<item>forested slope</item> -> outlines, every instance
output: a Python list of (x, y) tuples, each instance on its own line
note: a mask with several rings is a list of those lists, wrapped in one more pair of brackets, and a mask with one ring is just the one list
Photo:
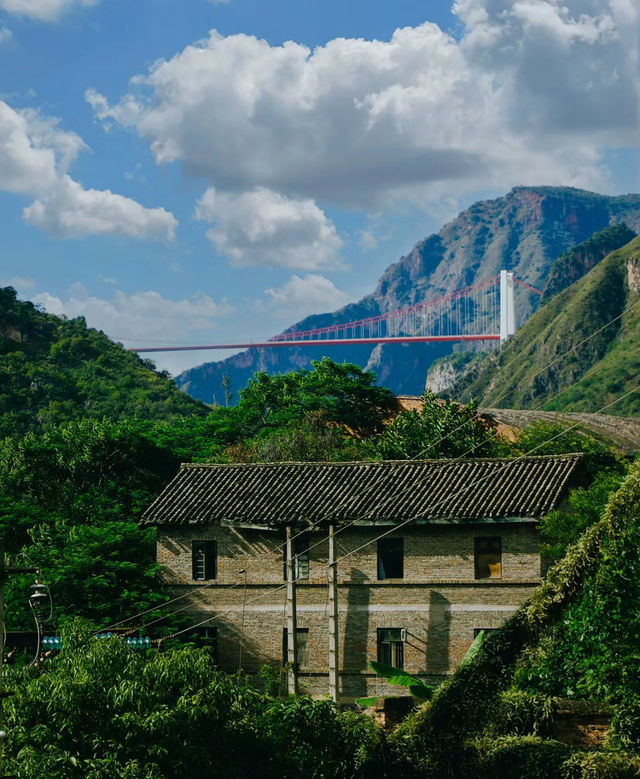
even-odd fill
[(41, 429), (48, 425), (79, 419), (138, 419), (157, 420), (207, 414), (205, 405), (178, 390), (167, 374), (155, 372), (153, 366), (113, 342), (102, 333), (87, 327), (83, 317), (69, 320), (40, 311), (32, 303), (19, 301), (12, 287), (0, 288), (0, 437)]

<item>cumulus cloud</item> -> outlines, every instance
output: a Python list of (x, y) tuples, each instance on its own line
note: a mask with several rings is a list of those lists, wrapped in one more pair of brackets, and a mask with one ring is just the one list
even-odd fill
[(528, 132), (536, 152), (544, 144), (558, 148), (571, 159), (571, 142), (577, 143), (579, 155), (590, 154), (595, 160), (599, 146), (623, 147), (637, 144), (638, 116), (638, 28), (640, 24), (640, 9), (634, 0), (490, 0), (457, 0), (454, 8), (467, 27), (460, 48), (470, 65), (483, 70), (499, 87), (506, 127), (510, 135), (520, 136)]
[(34, 302), (41, 305), (50, 313), (70, 317), (84, 316), (89, 326), (102, 330), (114, 339), (123, 341), (128, 346), (140, 346), (144, 343), (159, 341), (168, 343), (183, 342), (194, 334), (202, 334), (215, 328), (219, 319), (233, 313), (234, 308), (225, 301), (217, 303), (210, 296), (203, 294), (180, 300), (172, 300), (164, 297), (158, 292), (149, 290), (128, 295), (118, 290), (110, 300), (90, 295), (80, 283), (70, 289), (66, 299), (44, 292), (34, 297)]
[(86, 7), (96, 5), (100, 0), (0, 0), (0, 9), (14, 14), (28, 17), (40, 21), (50, 22), (56, 20), (66, 11), (76, 7)]
[(337, 288), (333, 282), (324, 276), (316, 274), (308, 274), (303, 277), (294, 274), (288, 282), (278, 288), (270, 288), (264, 291), (276, 309), (281, 313), (289, 315), (303, 316), (335, 309), (346, 305), (351, 299), (349, 295)]
[(453, 9), (463, 24), (459, 41), (431, 23), (397, 30), (388, 41), (337, 38), (313, 50), (291, 41), (277, 47), (247, 35), (223, 36), (215, 32), (132, 80), (129, 92), (113, 106), (94, 89), (86, 93), (98, 119), (131, 127), (148, 142), (158, 164), (180, 161), (188, 173), (208, 178), (218, 193), (246, 193), (261, 188), (295, 200), (312, 199), (341, 206), (372, 207), (406, 196), (420, 199), (519, 183), (557, 183), (594, 186), (601, 183), (600, 147), (634, 144), (638, 121), (637, 63), (638, 10), (634, 0), (456, 0)]
[(57, 120), (42, 116), (33, 110), (15, 111), (5, 101), (0, 101), (0, 190), (35, 197), (35, 201), (24, 210), (24, 218), (30, 224), (57, 236), (117, 235), (156, 240), (173, 240), (177, 221), (173, 215), (161, 208), (146, 208), (134, 200), (106, 190), (85, 189), (68, 175), (67, 169), (85, 146), (79, 135), (60, 129)]
[(0, 46), (8, 42), (12, 39), (13, 35), (11, 30), (5, 26), (0, 26)]
[(215, 223), (214, 227), (208, 231), (207, 235), (218, 251), (229, 257), (239, 265), (264, 265), (274, 267), (298, 268), (308, 270), (343, 266), (337, 255), (343, 244), (333, 224), (311, 199), (292, 199), (262, 187), (240, 194), (218, 191), (211, 186), (203, 195), (196, 207), (196, 215), (198, 219)]
[(24, 210), (24, 217), (27, 223), (59, 237), (78, 237), (92, 235), (108, 235), (117, 234), (129, 237), (157, 240), (173, 240), (177, 221), (172, 214), (161, 208), (148, 209), (131, 199), (111, 192), (86, 189), (65, 174), (49, 192)]

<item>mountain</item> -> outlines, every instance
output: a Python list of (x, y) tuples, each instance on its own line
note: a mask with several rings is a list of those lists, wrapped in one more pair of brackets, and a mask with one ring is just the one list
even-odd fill
[[(536, 287), (543, 286), (551, 265), (560, 255), (609, 226), (623, 222), (632, 230), (640, 233), (640, 195), (606, 196), (578, 189), (559, 187), (516, 187), (505, 196), (492, 200), (477, 202), (436, 233), (416, 244), (412, 250), (385, 271), (372, 294), (335, 312), (310, 316), (284, 331), (321, 327), (379, 314), (454, 291), (459, 288), (496, 275), (502, 267), (513, 270), (519, 278)], [(451, 353), (452, 347), (445, 344), (367, 346), (307, 347), (247, 350), (220, 362), (210, 362), (184, 372), (177, 377), (178, 386), (197, 398), (211, 403), (213, 396), (222, 397), (221, 381), (227, 375), (235, 392), (243, 387), (255, 370), (264, 370), (271, 374), (308, 366), (311, 360), (326, 355), (337, 361), (346, 360), (375, 371), (379, 382), (400, 394), (416, 394), (423, 390), (428, 367), (435, 359)], [(516, 301), (521, 322), (531, 314), (537, 302), (525, 289), (517, 288)]]
[(640, 392), (633, 392), (640, 375), (640, 236), (609, 255), (579, 280), (544, 304), (504, 346), (471, 362), (448, 394), (461, 401), (477, 398), (481, 406), (501, 406), (582, 412), (597, 411), (623, 394), (631, 392), (626, 398), (605, 410), (607, 414), (632, 416), (640, 414)]
[(178, 390), (167, 374), (157, 373), (152, 366), (96, 330), (88, 328), (83, 317), (71, 320), (44, 313), (29, 302), (19, 301), (12, 287), (0, 288), (0, 437), (22, 434), (30, 430), (40, 430), (48, 424), (83, 418), (106, 419), (137, 418), (155, 420), (206, 414), (207, 410), (203, 404)]
[(620, 223), (607, 228), (560, 256), (552, 266), (544, 284), (541, 302), (545, 302), (555, 295), (565, 289), (584, 275), (611, 252), (627, 244), (636, 236), (636, 232), (628, 228), (626, 224)]

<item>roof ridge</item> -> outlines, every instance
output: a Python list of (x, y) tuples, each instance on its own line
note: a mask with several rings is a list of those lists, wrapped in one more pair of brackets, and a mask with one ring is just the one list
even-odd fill
[(407, 459), (399, 460), (362, 460), (340, 461), (285, 461), (243, 462), (222, 463), (210, 462), (187, 462), (179, 464), (181, 469), (200, 468), (265, 468), (277, 466), (307, 466), (340, 467), (361, 465), (366, 466), (373, 466), (388, 465), (392, 466), (426, 464), (485, 463), (491, 462), (508, 463), (513, 462), (546, 460), (551, 461), (558, 461), (583, 458), (583, 453), (579, 452), (539, 455), (524, 455), (513, 457), (444, 458)]
[(186, 463), (143, 515), (142, 522), (190, 527), (223, 521), (235, 521), (273, 526), (299, 521), (302, 517), (317, 523), (332, 518), (341, 523), (360, 516), (373, 521), (392, 516), (398, 521), (420, 516), (427, 520), (488, 517), (539, 518), (555, 507), (581, 457), (577, 452), (558, 455), (542, 455), (511, 458), (359, 461), (336, 462), (222, 463)]

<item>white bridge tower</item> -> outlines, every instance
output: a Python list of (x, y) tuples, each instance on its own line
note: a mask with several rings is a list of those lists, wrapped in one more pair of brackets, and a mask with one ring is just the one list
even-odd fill
[(515, 333), (515, 316), (514, 293), (514, 274), (504, 269), (500, 271), (500, 341), (504, 342)]

